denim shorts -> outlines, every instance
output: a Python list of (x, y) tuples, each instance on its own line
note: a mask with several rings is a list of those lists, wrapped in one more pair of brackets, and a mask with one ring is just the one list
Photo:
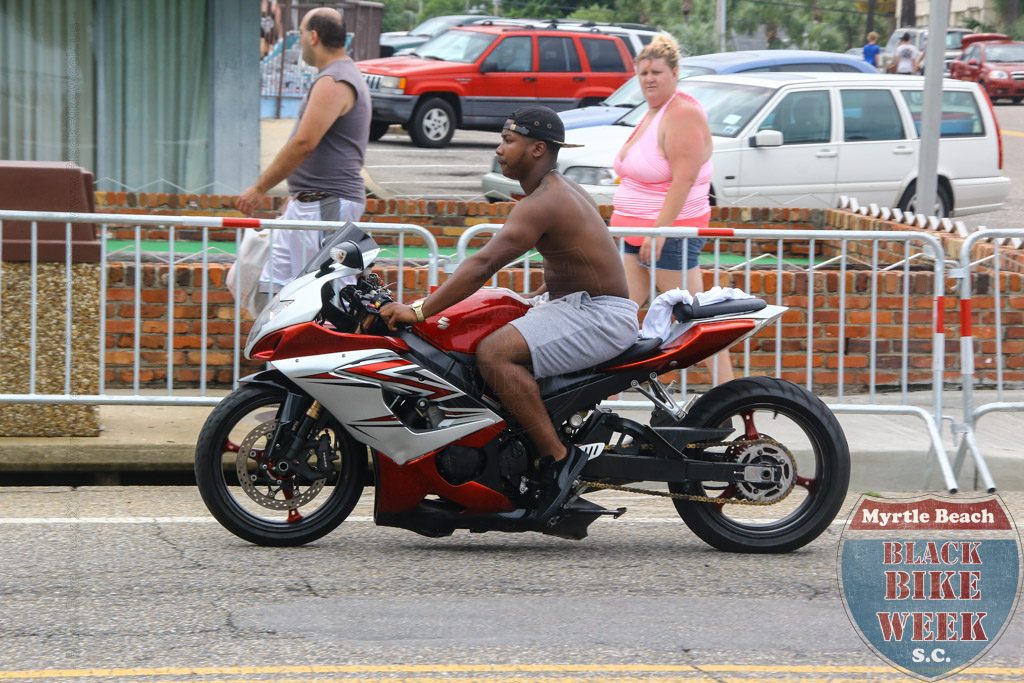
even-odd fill
[[(656, 269), (682, 271), (682, 262), (683, 238), (666, 238), (661, 255), (656, 264)], [(706, 241), (704, 238), (687, 238), (687, 270), (695, 268), (699, 265), (699, 259), (700, 253)], [(624, 248), (625, 254), (639, 254), (640, 247), (625, 243)]]

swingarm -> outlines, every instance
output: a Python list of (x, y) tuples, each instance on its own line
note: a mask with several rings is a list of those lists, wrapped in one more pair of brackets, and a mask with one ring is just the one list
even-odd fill
[(727, 453), (713, 453), (706, 450), (710, 445), (727, 445), (721, 442), (733, 432), (733, 428), (687, 427), (679, 426), (653, 427), (622, 417), (603, 408), (597, 408), (575, 436), (577, 443), (603, 442), (608, 445), (601, 455), (590, 460), (582, 472), (582, 477), (591, 480), (617, 481), (700, 482), (708, 481), (741, 484), (771, 485), (779, 483), (784, 475), (781, 467), (773, 464), (745, 464), (730, 460)]

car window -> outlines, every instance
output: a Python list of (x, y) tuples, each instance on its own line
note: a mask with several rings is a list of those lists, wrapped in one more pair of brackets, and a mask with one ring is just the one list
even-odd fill
[(488, 34), (462, 30), (450, 30), (425, 43), (416, 49), (416, 54), (424, 58), (463, 63), (474, 63), (480, 56), (495, 40), (496, 36)]
[(638, 37), (641, 43), (646, 46), (652, 42), (654, 35), (652, 34), (638, 34)]
[(846, 73), (859, 73), (862, 71), (848, 64), (841, 64), (837, 63), (832, 65), (833, 70), (837, 72)]
[[(973, 93), (964, 91), (944, 91), (943, 95), (940, 131), (941, 137), (960, 137), (983, 136), (985, 131), (977, 101)], [(921, 115), (923, 104), (923, 90), (903, 90), (902, 95), (911, 112), (917, 134), (920, 135)]]
[(1006, 63), (1011, 62), (1024, 62), (1024, 44), (1007, 44), (1003, 45), (989, 45), (986, 49), (986, 61)]
[(627, 70), (617, 47), (617, 41), (611, 40), (602, 40), (590, 38), (582, 38), (583, 47), (590, 65), (590, 70), (594, 72), (623, 72)]
[(487, 57), (483, 65), (487, 71), (496, 72), (528, 72), (533, 70), (533, 53), (531, 36), (506, 36), (492, 51)]
[[(698, 101), (705, 109), (712, 134), (721, 137), (736, 137), (771, 97), (775, 91), (766, 87), (687, 80), (680, 82), (680, 89)], [(616, 124), (637, 126), (649, 108), (643, 102), (619, 120)]]
[(828, 90), (789, 93), (785, 96), (761, 124), (758, 130), (776, 130), (782, 132), (784, 145), (796, 144), (823, 143), (829, 142), (831, 138), (831, 113)]
[(971, 59), (978, 59), (980, 47), (976, 45), (972, 46), (971, 45), (961, 58), (965, 61)]
[(947, 32), (946, 39), (946, 50), (958, 50), (962, 48), (962, 40), (966, 33), (962, 32)]
[(635, 58), (636, 52), (632, 40), (628, 34), (611, 32), (603, 32), (607, 35), (610, 35), (619, 38), (624, 44), (631, 57)]
[(874, 90), (844, 89), (840, 93), (843, 113), (844, 141), (876, 141), (905, 139), (905, 133), (899, 111), (895, 100), (890, 90)]
[(580, 61), (572, 38), (540, 36), (538, 40), (539, 70), (543, 72), (577, 72), (581, 70)]

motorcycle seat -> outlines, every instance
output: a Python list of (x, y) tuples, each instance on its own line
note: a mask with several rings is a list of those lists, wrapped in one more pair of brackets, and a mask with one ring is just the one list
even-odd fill
[(633, 345), (617, 356), (596, 366), (563, 375), (542, 378), (538, 380), (542, 396), (546, 397), (560, 392), (577, 383), (585, 383), (601, 375), (602, 369), (619, 365), (643, 358), (652, 354), (658, 350), (663, 342), (661, 338), (641, 338)]
[(719, 302), (702, 306), (696, 300), (693, 304), (678, 303), (673, 308), (673, 314), (677, 321), (683, 323), (693, 320), (710, 318), (723, 315), (728, 315), (758, 311), (766, 307), (767, 303), (763, 299), (755, 298), (736, 299)]
[(645, 357), (658, 349), (661, 346), (663, 339), (657, 338), (641, 338), (633, 345), (617, 356), (600, 364), (599, 369), (627, 363)]

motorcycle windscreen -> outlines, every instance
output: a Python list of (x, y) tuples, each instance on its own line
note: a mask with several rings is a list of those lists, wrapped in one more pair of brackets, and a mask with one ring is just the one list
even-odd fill
[(317, 271), (325, 261), (331, 261), (331, 250), (341, 245), (345, 242), (351, 242), (356, 246), (361, 256), (361, 265), (356, 269), (361, 270), (369, 266), (376, 257), (380, 249), (376, 242), (368, 235), (353, 223), (349, 222), (327, 237), (324, 241), (319, 251), (305, 265), (299, 276)]

